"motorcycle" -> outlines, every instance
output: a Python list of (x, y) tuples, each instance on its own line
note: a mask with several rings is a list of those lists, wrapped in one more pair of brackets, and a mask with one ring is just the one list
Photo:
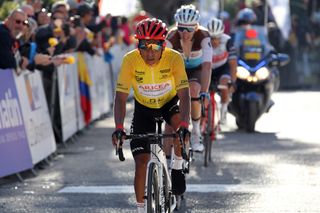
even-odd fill
[(289, 61), (289, 57), (287, 54), (277, 53), (270, 51), (258, 60), (257, 59), (256, 54), (263, 52), (258, 47), (246, 47), (245, 54), (249, 54), (252, 58), (248, 60), (244, 60), (243, 57), (239, 57), (237, 71), (236, 91), (233, 93), (231, 101), (228, 108), (229, 112), (235, 116), (237, 125), (239, 129), (244, 129), (248, 132), (254, 132), (256, 122), (263, 113), (268, 112), (274, 103), (271, 99), (272, 93), (278, 89), (280, 83), (278, 67), (286, 65)]

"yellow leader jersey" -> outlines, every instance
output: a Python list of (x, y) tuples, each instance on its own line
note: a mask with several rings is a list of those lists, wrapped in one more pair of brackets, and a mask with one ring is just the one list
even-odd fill
[(127, 93), (129, 94), (131, 87), (133, 87), (135, 99), (141, 104), (147, 107), (156, 109), (160, 108), (172, 99), (177, 94), (177, 90), (189, 87), (188, 79), (186, 73), (184, 63), (180, 53), (172, 49), (165, 48), (162, 54), (162, 57), (158, 63), (151, 66), (145, 63), (138, 50), (136, 49), (126, 54), (123, 59), (116, 87), (116, 91)]

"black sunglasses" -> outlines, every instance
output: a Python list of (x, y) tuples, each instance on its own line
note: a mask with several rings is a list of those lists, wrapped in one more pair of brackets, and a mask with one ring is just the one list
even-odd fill
[(193, 27), (185, 27), (179, 26), (177, 27), (178, 31), (182, 32), (185, 31), (190, 32), (194, 32), (195, 30), (195, 28)]
[(15, 22), (16, 24), (21, 25), (19, 24), (28, 25), (28, 21), (26, 20), (22, 20), (16, 19)]

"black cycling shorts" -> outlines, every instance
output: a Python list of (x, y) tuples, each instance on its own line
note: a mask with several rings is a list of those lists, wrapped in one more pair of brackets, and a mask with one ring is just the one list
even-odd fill
[(192, 81), (197, 82), (200, 84), (201, 84), (201, 66), (200, 68), (188, 69), (186, 69), (186, 71), (189, 83), (190, 82)]
[(225, 75), (226, 76), (230, 76), (228, 77), (232, 76), (230, 74), (230, 68), (228, 62), (223, 65), (219, 67), (212, 70), (211, 78), (210, 89), (215, 88), (216, 88), (216, 87), (219, 83), (220, 78)]
[[(155, 117), (162, 117), (169, 125), (172, 116), (178, 112), (179, 114), (178, 97), (176, 96), (166, 104), (160, 109), (155, 109), (149, 108), (141, 104), (135, 100), (135, 104), (133, 118), (131, 128), (131, 133), (135, 134), (156, 133), (156, 124)], [(150, 147), (147, 142), (147, 139), (133, 139), (130, 143), (131, 150), (133, 156), (143, 153), (150, 153)]]

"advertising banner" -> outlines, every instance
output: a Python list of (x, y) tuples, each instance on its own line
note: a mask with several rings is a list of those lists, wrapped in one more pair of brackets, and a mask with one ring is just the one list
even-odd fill
[(76, 63), (69, 65), (62, 65), (58, 67), (58, 86), (59, 90), (60, 110), (61, 115), (62, 133), (62, 138), (64, 142), (71, 137), (71, 136), (77, 132), (77, 127), (76, 104), (76, 97), (74, 89), (75, 87), (75, 81), (73, 72), (77, 72)]
[(22, 108), (23, 117), (27, 134), (28, 141), (31, 153), (32, 159), (32, 163), (35, 164), (46, 158), (56, 150), (56, 144), (53, 131), (46, 100), (42, 80), (39, 71), (32, 72), (24, 71), (22, 75), (15, 77), (15, 81), (17, 86), (17, 89)]
[(92, 83), (93, 84), (89, 87), (90, 91), (90, 96), (92, 108), (92, 115), (91, 119), (92, 121), (99, 118), (100, 114), (99, 100), (98, 93), (98, 84), (97, 73), (100, 72), (101, 72), (95, 63), (95, 59), (94, 61), (95, 56), (90, 56), (89, 54), (85, 54), (85, 58), (86, 60), (87, 66), (90, 76)]
[(109, 65), (105, 63), (104, 59), (101, 57), (95, 56), (94, 59), (94, 63), (96, 67), (95, 71), (96, 69), (95, 75), (97, 87), (96, 89), (99, 102), (99, 108), (98, 106), (99, 116), (100, 116), (109, 112), (110, 110), (110, 102), (109, 93), (112, 88), (110, 84), (109, 67)]
[(24, 124), (21, 110), (21, 106), (19, 100), (13, 75), (14, 71), (9, 69), (3, 70), (0, 69), (0, 77), (1, 81), (0, 86), (0, 177), (2, 177), (29, 169), (33, 167)]

